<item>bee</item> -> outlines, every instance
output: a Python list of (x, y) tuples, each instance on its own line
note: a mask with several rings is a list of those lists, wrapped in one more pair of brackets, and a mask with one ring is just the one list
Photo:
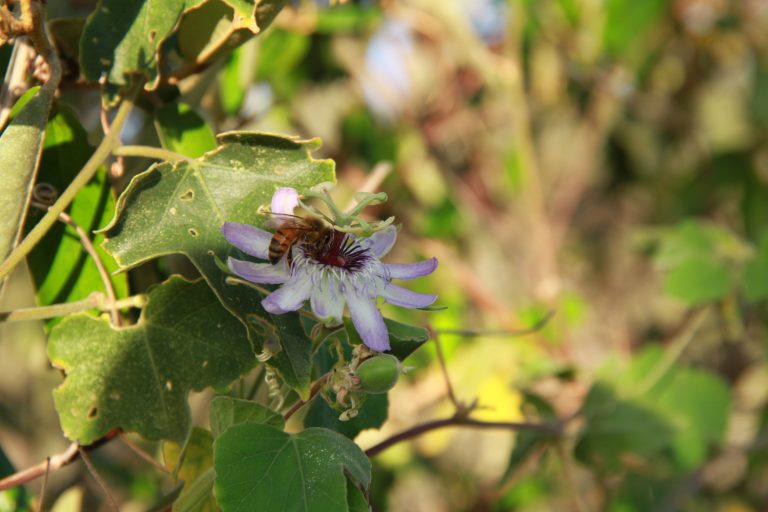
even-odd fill
[(336, 230), (325, 221), (316, 217), (301, 217), (284, 214), (271, 214), (270, 224), (277, 226), (271, 239), (268, 251), (268, 259), (271, 264), (277, 264), (286, 254), (288, 265), (292, 265), (293, 257), (292, 250), (294, 246), (298, 246), (307, 254), (319, 261), (337, 265), (343, 264), (343, 261), (336, 261), (341, 258), (339, 249), (346, 238), (345, 234)]

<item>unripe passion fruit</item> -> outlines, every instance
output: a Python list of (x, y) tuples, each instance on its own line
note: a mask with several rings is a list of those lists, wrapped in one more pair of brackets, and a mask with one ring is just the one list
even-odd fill
[(388, 354), (379, 354), (364, 361), (359, 365), (355, 373), (359, 379), (361, 389), (370, 394), (380, 394), (385, 393), (394, 387), (401, 372), (401, 363), (395, 356)]

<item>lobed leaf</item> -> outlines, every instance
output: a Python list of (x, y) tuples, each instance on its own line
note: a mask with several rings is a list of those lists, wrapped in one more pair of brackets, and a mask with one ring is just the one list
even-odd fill
[(316, 147), (318, 141), (305, 141), (259, 133), (231, 132), (218, 136), (219, 147), (195, 160), (157, 164), (134, 178), (119, 199), (115, 218), (105, 231), (107, 237), (105, 248), (115, 256), (121, 269), (127, 269), (163, 255), (177, 253), (186, 255), (197, 268), (222, 302), (247, 327), (256, 352), (261, 350), (266, 329), (273, 329), (283, 348), (268, 363), (279, 370), (286, 382), (306, 397), (309, 389), (311, 368), (310, 359), (310, 342), (301, 325), (298, 314), (268, 315), (261, 306), (262, 294), (247, 286), (227, 283), (228, 273), (221, 265), (235, 250), (224, 238), (220, 230), (225, 221), (259, 224), (265, 219), (257, 211), (260, 206), (269, 203), (275, 190), (280, 187), (292, 187), (302, 192), (320, 183), (334, 180), (334, 163), (329, 160), (314, 160), (309, 152)]
[(157, 57), (158, 48), (174, 29), (184, 11), (204, 2), (206, 0), (100, 0), (92, 14), (88, 17), (80, 43), (80, 63), (82, 72), (87, 79), (105, 83), (105, 92), (108, 102), (112, 103), (116, 100), (118, 91), (129, 88), (136, 74), (142, 76), (152, 85), (156, 82), (158, 76)]
[[(371, 480), (371, 464), (360, 448), (345, 437), (325, 429), (311, 428), (296, 434), (289, 434), (268, 426), (255, 423), (241, 423), (226, 430), (214, 443), (214, 463), (217, 476), (214, 493), (223, 512), (262, 510), (286, 510), (308, 512), (349, 511), (347, 492), (347, 475), (353, 483), (367, 488)], [(358, 510), (359, 497), (352, 496)]]
[(174, 277), (149, 291), (149, 302), (136, 325), (124, 328), (114, 328), (107, 321), (82, 314), (68, 317), (52, 330), (48, 347), (48, 354), (52, 364), (66, 372), (65, 382), (54, 391), (55, 404), (65, 436), (86, 445), (98, 440), (113, 428), (136, 432), (148, 439), (168, 439), (182, 443), (190, 430), (190, 410), (186, 399), (189, 391), (224, 386), (248, 371), (256, 362), (239, 322), (226, 311), (203, 281), (190, 282), (178, 277)]

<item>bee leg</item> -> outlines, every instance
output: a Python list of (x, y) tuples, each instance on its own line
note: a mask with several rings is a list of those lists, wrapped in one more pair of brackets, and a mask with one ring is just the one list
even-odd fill
[(289, 247), (287, 252), (286, 254), (289, 271), (292, 269), (293, 256), (292, 253), (293, 247)]

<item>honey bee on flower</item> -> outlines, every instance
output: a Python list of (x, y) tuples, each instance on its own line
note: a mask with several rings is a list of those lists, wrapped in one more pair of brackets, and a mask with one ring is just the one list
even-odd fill
[(396, 241), (397, 229), (390, 225), (366, 238), (344, 231), (321, 219), (296, 217), (292, 214), (299, 201), (298, 192), (291, 188), (279, 188), (273, 196), (271, 205), (272, 223), (276, 226), (274, 234), (251, 225), (229, 222), (222, 225), (222, 233), (231, 244), (251, 256), (267, 261), (259, 263), (232, 258), (228, 258), (228, 268), (237, 276), (258, 284), (278, 284), (283, 285), (263, 299), (262, 306), (270, 313), (281, 314), (300, 309), (308, 299), (315, 316), (327, 326), (342, 324), (345, 304), (347, 306), (353, 323), (365, 345), (375, 351), (382, 352), (390, 349), (388, 331), (376, 303), (378, 298), (395, 305), (408, 308), (423, 308), (435, 303), (436, 295), (413, 292), (392, 283), (393, 279), (407, 280), (425, 276), (433, 272), (437, 266), (436, 257), (410, 264), (382, 263), (380, 259), (388, 253)]

